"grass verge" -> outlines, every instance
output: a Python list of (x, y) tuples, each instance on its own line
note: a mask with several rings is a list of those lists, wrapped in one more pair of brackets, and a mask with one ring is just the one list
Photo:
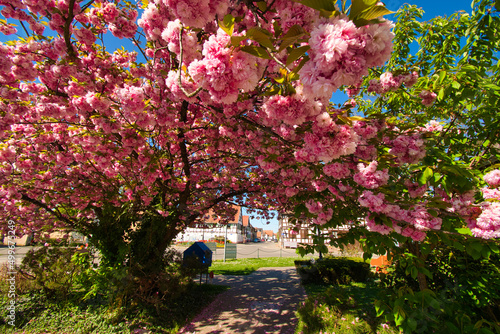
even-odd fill
[(222, 260), (213, 261), (211, 266), (209, 270), (214, 272), (214, 274), (219, 275), (248, 275), (260, 268), (265, 267), (289, 267), (294, 266), (294, 260), (298, 259), (295, 257), (285, 257), (281, 258), (273, 257), (266, 258), (259, 258), (237, 259), (226, 260), (226, 262), (220, 261)]
[(78, 334), (96, 333), (103, 334), (122, 333), (126, 334), (135, 333), (139, 330), (146, 329), (152, 333), (176, 333), (205, 307), (219, 294), (228, 288), (224, 286), (208, 285), (201, 285), (193, 284), (192, 288), (180, 298), (163, 303), (159, 308), (127, 310), (119, 305), (109, 305), (103, 300), (94, 300), (84, 304), (78, 302), (49, 300), (40, 295), (22, 295), (18, 297), (16, 307), (16, 318), (14, 327), (8, 324), (6, 311), (9, 301), (6, 295), (0, 296), (0, 333), (12, 334), (16, 333), (31, 334), (51, 333)]

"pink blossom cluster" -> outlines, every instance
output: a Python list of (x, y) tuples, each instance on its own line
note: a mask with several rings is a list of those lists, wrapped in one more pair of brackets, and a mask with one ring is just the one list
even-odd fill
[(286, 124), (291, 125), (300, 125), (310, 118), (319, 114), (321, 110), (321, 104), (307, 99), (300, 94), (295, 94), (286, 96), (276, 95), (270, 97), (264, 100), (262, 107), (262, 111), (266, 114), (263, 116), (273, 120), (281, 121)]
[(354, 153), (359, 139), (357, 135), (350, 126), (345, 125), (339, 126), (333, 123), (326, 129), (324, 129), (324, 132), (319, 130), (314, 133), (307, 133), (304, 138), (305, 144), (303, 148), (295, 152), (295, 158), (300, 162), (309, 161), (307, 162), (320, 161), (329, 162), (342, 156)]
[(363, 207), (368, 208), (371, 212), (380, 213), (385, 213), (387, 208), (387, 204), (385, 202), (385, 196), (383, 193), (379, 193), (375, 194), (371, 191), (365, 190), (362, 194), (358, 199), (359, 204)]
[(313, 200), (309, 200), (309, 201), (305, 203), (306, 208), (308, 209), (311, 214), (318, 215), (313, 219), (313, 223), (314, 223), (318, 225), (323, 225), (327, 223), (331, 218), (333, 214), (333, 210), (330, 208), (324, 208), (323, 204), (321, 202)]
[(279, 15), (279, 21), (281, 24), (281, 28), (284, 33), (288, 32), (288, 31), (292, 26), (297, 25), (301, 27), (306, 31), (311, 31), (317, 19), (319, 18), (318, 11), (311, 8), (303, 5), (297, 2), (292, 2), (285, 0), (278, 0), (274, 2), (273, 10), (274, 8), (277, 12), (276, 15)]
[[(368, 208), (370, 212), (383, 214), (392, 220), (393, 225), (391, 230), (385, 225), (380, 226), (373, 221), (368, 224), (371, 230), (386, 234), (393, 230), (398, 233), (417, 241), (422, 241), (425, 237), (425, 231), (431, 230), (437, 230), (441, 228), (442, 222), (442, 218), (432, 216), (423, 205), (415, 205), (409, 209), (401, 209), (397, 204), (386, 203), (385, 195), (381, 193), (376, 194), (366, 189), (358, 199), (361, 206)], [(371, 220), (367, 217), (367, 223)]]
[(167, 26), (169, 22), (174, 21), (173, 17), (168, 7), (167, 7), (161, 2), (150, 2), (143, 12), (141, 18), (137, 22), (138, 26), (142, 28), (148, 40), (155, 41), (161, 38), (161, 34)]
[(262, 70), (261, 61), (256, 57), (241, 51), (235, 51), (228, 47), (230, 40), (230, 36), (225, 33), (222, 29), (218, 29), (217, 35), (213, 35), (204, 43), (202, 53), (204, 57), (200, 60), (194, 60), (188, 67), (189, 73), (195, 82), (209, 92), (211, 97), (214, 101), (229, 104), (236, 102), (240, 91), (247, 92), (255, 88), (260, 78), (260, 74)]
[(379, 128), (364, 121), (354, 121), (353, 124), (353, 129), (358, 135), (360, 139), (357, 146), (356, 151), (354, 155), (358, 158), (364, 160), (372, 160), (376, 159), (377, 155), (377, 148), (372, 144), (370, 144), (370, 140), (376, 137), (379, 131)]
[(408, 226), (404, 228), (397, 226), (395, 229), (396, 232), (406, 237), (408, 237), (415, 241), (422, 241), (426, 238), (426, 233), (417, 229), (411, 228), (413, 227)]
[(395, 230), (393, 228), (384, 224), (377, 224), (374, 219), (370, 218), (372, 217), (368, 217), (364, 220), (366, 221), (366, 226), (370, 231), (379, 233), (384, 235), (388, 235), (390, 233)]
[(386, 184), (389, 178), (388, 169), (381, 170), (377, 170), (378, 165), (378, 161), (372, 161), (367, 167), (363, 163), (357, 164), (358, 172), (354, 174), (353, 180), (360, 185), (365, 188), (370, 189), (374, 189)]
[(481, 190), (485, 199), (496, 199), (500, 201), (500, 190), (497, 189), (483, 188)]
[[(183, 51), (183, 64), (187, 66), (195, 59), (201, 58), (201, 48), (198, 44), (198, 40), (196, 35), (194, 31), (188, 29), (184, 29), (182, 37)], [(181, 25), (180, 21), (178, 19), (174, 21), (169, 21), (166, 27), (161, 34), (162, 39), (167, 43), (168, 50), (177, 56), (177, 58), (180, 62), (180, 41), (179, 37), (180, 33)]]
[[(179, 85), (179, 70), (173, 70), (168, 72), (167, 78), (165, 80), (165, 84), (168, 88), (170, 92), (170, 98), (175, 101), (181, 101), (185, 100), (191, 102), (196, 101), (196, 97), (187, 98), (186, 94), (182, 91)], [(187, 93), (193, 92), (197, 89), (197, 85), (187, 76), (188, 75), (181, 70), (181, 77), (182, 87)]]
[[(32, 9), (34, 13), (39, 12), (45, 13), (45, 10), (50, 11), (56, 6), (54, 1), (38, 1), (0, 1), (0, 5), (5, 6), (1, 11), (1, 13), (5, 19), (11, 18), (15, 20), (24, 21), (29, 24), (29, 28), (34, 34), (39, 35), (43, 34), (45, 27), (44, 25), (40, 23), (35, 19), (36, 15), (30, 15), (28, 14)], [(2, 30), (10, 35), (13, 31), (9, 24), (5, 26), (2, 23)], [(60, 7), (63, 12), (67, 10), (67, 5), (64, 1), (60, 1), (62, 5)], [(75, 2), (75, 11), (78, 11), (81, 7)], [(66, 10), (63, 8), (66, 7)]]
[(436, 99), (437, 95), (433, 92), (431, 92), (427, 90), (423, 90), (419, 93), (419, 97), (422, 99), (421, 102), (424, 106), (431, 106), (434, 102)]
[(178, 18), (183, 24), (183, 25), (195, 28), (203, 28), (208, 23), (214, 20), (217, 15), (221, 18), (223, 18), (227, 11), (228, 7), (228, 1), (222, 0), (162, 0), (163, 4), (171, 11), (175, 18)]
[(400, 74), (395, 76), (390, 72), (386, 72), (381, 75), (379, 80), (375, 79), (370, 80), (368, 88), (367, 87), (368, 92), (374, 92), (378, 94), (384, 94), (390, 91), (395, 91), (404, 84), (407, 87), (412, 87), (416, 83), (419, 76), (415, 71), (409, 74)]
[(6, 24), (0, 24), (0, 32), (4, 34), (5, 35), (11, 35), (16, 33), (17, 31), (17, 30), (14, 26)]
[(443, 130), (443, 126), (438, 122), (434, 120), (430, 120), (423, 128), (418, 128), (423, 132), (433, 132), (435, 131), (440, 132)]
[(474, 236), (486, 239), (500, 238), (500, 202), (492, 202), (490, 203), (484, 203), (482, 206), (482, 211), (475, 221), (471, 220), (468, 225), (471, 231)]
[(424, 206), (417, 205), (412, 208), (414, 209), (408, 211), (408, 217), (404, 220), (412, 225), (417, 230), (421, 231), (425, 231), (430, 229), (435, 230), (440, 230), (442, 223), (442, 219), (438, 217), (435, 217), (430, 214)]
[(351, 171), (348, 165), (343, 163), (335, 162), (336, 163), (331, 163), (324, 166), (323, 168), (323, 172), (327, 175), (332, 177), (336, 179), (342, 179), (347, 177), (351, 175)]
[(391, 148), (389, 152), (397, 157), (397, 161), (400, 163), (416, 163), (425, 157), (426, 153), (425, 142), (418, 133), (411, 135), (401, 135), (397, 137), (391, 141)]
[(383, 65), (392, 51), (392, 39), (394, 35), (391, 31), (392, 24), (388, 21), (358, 28), (344, 16), (339, 16), (326, 21), (321, 19), (311, 32), (309, 43), (311, 49), (307, 52), (311, 59), (299, 72), (305, 93), (310, 96), (326, 100), (330, 99), (332, 93), (342, 85), (356, 85), (360, 82), (362, 77), (368, 73), (368, 68)]
[[(95, 27), (96, 31), (105, 32), (105, 26), (107, 25), (109, 31), (117, 38), (130, 38), (134, 37), (137, 31), (137, 25), (135, 21), (138, 15), (138, 11), (134, 9), (120, 9), (113, 3), (107, 3), (100, 7), (92, 7), (88, 14), (80, 13), (76, 18), (80, 23), (85, 24), (92, 23)], [(56, 26), (61, 25), (58, 22)], [(74, 12), (78, 13), (79, 11)]]
[(495, 170), (489, 172), (483, 176), (484, 181), (491, 187), (495, 188), (500, 186), (500, 171), (499, 169), (495, 169)]
[(353, 123), (353, 128), (356, 133), (364, 140), (368, 140), (373, 138), (376, 137), (379, 130), (375, 125), (368, 124), (367, 122), (361, 121), (356, 121), (354, 122)]
[(427, 185), (419, 185), (418, 183), (410, 181), (411, 180), (405, 180), (404, 184), (407, 188), (410, 197), (413, 198), (417, 198), (421, 197), (426, 193), (427, 189)]

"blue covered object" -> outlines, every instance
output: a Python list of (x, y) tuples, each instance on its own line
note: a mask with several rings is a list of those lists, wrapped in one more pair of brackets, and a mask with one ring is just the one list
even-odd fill
[(202, 242), (196, 242), (192, 245), (183, 252), (183, 264), (192, 263), (196, 263), (201, 266), (205, 267), (209, 267), (212, 263), (212, 252), (207, 245)]

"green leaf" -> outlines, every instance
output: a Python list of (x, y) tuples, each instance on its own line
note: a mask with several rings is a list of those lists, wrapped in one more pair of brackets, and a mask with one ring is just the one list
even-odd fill
[(235, 19), (231, 14), (226, 14), (228, 15), (225, 15), (222, 21), (219, 21), (219, 27), (224, 31), (231, 37), (234, 31), (234, 27)]
[(418, 179), (419, 184), (422, 185), (426, 184), (429, 179), (433, 176), (433, 171), (430, 167), (426, 167)]
[(500, 90), (500, 86), (493, 84), (483, 84), (482, 87), (498, 91)]
[(278, 77), (280, 78), (276, 78), (273, 80), (280, 84), (284, 83), (286, 78), (284, 77)]
[(351, 20), (359, 15), (364, 11), (370, 7), (375, 6), (377, 2), (377, 0), (352, 0), (351, 8), (349, 13), (349, 17)]
[(408, 318), (408, 326), (411, 332), (415, 331), (417, 327), (417, 322), (416, 320), (412, 318)]
[(247, 37), (245, 36), (231, 36), (231, 44), (235, 47), (239, 47), (241, 42), (247, 39)]
[(366, 24), (370, 21), (377, 18), (384, 16), (382, 15), (386, 15), (394, 13), (394, 12), (389, 10), (383, 6), (378, 6), (378, 5), (367, 9), (354, 19), (353, 20), (353, 21), (357, 26)]
[(270, 90), (268, 90), (261, 94), (263, 96), (271, 96), (279, 94), (280, 90), (279, 87), (273, 86), (272, 87)]
[(306, 6), (317, 10), (321, 10), (334, 11), (336, 10), (335, 5), (336, 0), (300, 0), (298, 2)]
[(414, 267), (411, 267), (411, 277), (414, 279), (416, 279), (418, 275), (418, 271), (416, 267), (412, 266)]
[(307, 33), (305, 31), (301, 26), (297, 25), (293, 25), (288, 31), (282, 38), (282, 43), (281, 43), (278, 51), (280, 52), (289, 46), (293, 44), (301, 38)]
[(267, 5), (265, 1), (260, 1), (256, 3), (257, 7), (263, 12), (265, 12), (267, 9)]
[(320, 15), (323, 17), (327, 18), (331, 18), (336, 16), (341, 12), (335, 11), (330, 11), (322, 9), (320, 11)]
[(459, 82), (455, 81), (453, 81), (451, 85), (452, 85), (453, 88), (458, 89), (462, 86), (461, 85)]
[(441, 85), (442, 84), (445, 78), (447, 73), (445, 73), (447, 72), (443, 70), (439, 72), (439, 76), (438, 81)]
[(289, 65), (306, 53), (310, 48), (310, 46), (304, 46), (294, 49), (291, 50), (287, 58), (286, 63), (287, 67)]
[(385, 309), (385, 308), (380, 300), (376, 300), (374, 304), (375, 304), (376, 314), (377, 317), (379, 317), (384, 313)]
[(247, 38), (251, 39), (259, 43), (263, 46), (271, 49), (275, 48), (270, 38), (272, 34), (266, 30), (261, 28), (256, 27), (248, 30), (246, 34)]
[(444, 93), (445, 93), (444, 87), (441, 87), (438, 93), (437, 97), (438, 101), (442, 101), (444, 97)]
[(481, 251), (481, 256), (482, 254), (483, 258), (488, 259), (490, 258), (491, 252), (489, 247), (483, 247)]
[(240, 50), (248, 53), (257, 57), (265, 59), (271, 59), (271, 58), (265, 49), (261, 47), (253, 46), (245, 46), (240, 49)]
[(461, 234), (466, 235), (472, 236), (471, 230), (468, 228), (457, 228), (456, 231)]
[(433, 275), (427, 268), (422, 267), (422, 268), (419, 269), (419, 271), (431, 279), (432, 279)]
[(461, 251), (464, 251), (465, 249), (464, 245), (461, 243), (457, 241), (454, 241), (453, 243), (453, 247)]
[(467, 177), (473, 177), (473, 176), (470, 171), (464, 168), (459, 165), (446, 165), (448, 166), (443, 166), (442, 169), (443, 171), (447, 171), (455, 175), (457, 175)]

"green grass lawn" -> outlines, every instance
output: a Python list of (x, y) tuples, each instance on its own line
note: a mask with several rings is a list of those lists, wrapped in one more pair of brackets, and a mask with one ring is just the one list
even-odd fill
[(213, 261), (209, 271), (213, 271), (217, 275), (246, 275), (250, 274), (260, 268), (265, 267), (289, 267), (294, 266), (294, 261), (298, 259), (293, 257), (285, 257), (281, 258), (275, 257), (270, 257), (268, 258), (259, 258), (237, 259), (226, 260), (226, 262), (220, 261), (222, 260)]

